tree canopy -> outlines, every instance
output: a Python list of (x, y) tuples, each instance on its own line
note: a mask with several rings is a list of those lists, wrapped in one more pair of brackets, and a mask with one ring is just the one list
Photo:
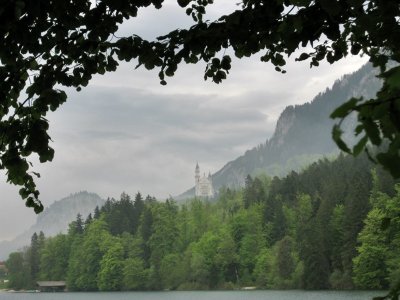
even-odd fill
[[(79, 214), (69, 226), (68, 233), (46, 238), (41, 234), (33, 234), (30, 245), (15, 253), (11, 253), (6, 263), (9, 273), (9, 289), (33, 289), (37, 280), (65, 280), (69, 291), (162, 290), (179, 290), (240, 289), (247, 286), (255, 286), (261, 289), (358, 290), (380, 289), (384, 291), (390, 287), (395, 289), (386, 299), (397, 299), (400, 269), (400, 185), (386, 172), (374, 166), (364, 154), (356, 158), (341, 155), (334, 162), (326, 159), (314, 163), (301, 173), (293, 172), (285, 177), (266, 180), (264, 176), (248, 180), (246, 187), (238, 190), (222, 189), (218, 197), (212, 200), (195, 198), (179, 205), (171, 199), (161, 203), (148, 195), (144, 201), (139, 192), (133, 199), (123, 192), (119, 200), (109, 199), (99, 211), (98, 217), (85, 224)], [(383, 229), (380, 225), (382, 218), (391, 218), (390, 226)], [(358, 192), (361, 186), (365, 192)]]
[[(160, 84), (166, 84), (166, 77), (173, 76), (180, 64), (204, 62), (206, 66), (204, 78), (219, 83), (227, 76), (231, 67), (231, 57), (221, 50), (232, 48), (235, 56), (240, 58), (262, 52), (261, 61), (272, 63), (278, 72), (284, 72), (287, 57), (297, 54), (297, 60), (309, 60), (311, 68), (323, 60), (333, 63), (350, 54), (367, 55), (374, 66), (379, 67), (383, 85), (375, 99), (363, 99), (353, 98), (333, 112), (332, 117), (339, 120), (333, 129), (333, 138), (342, 150), (355, 154), (361, 153), (369, 142), (382, 148), (370, 157), (383, 165), (395, 176), (400, 176), (400, 158), (399, 154), (400, 138), (400, 67), (390, 61), (400, 62), (399, 18), (400, 5), (394, 0), (243, 0), (235, 11), (212, 21), (205, 20), (206, 10), (213, 0), (178, 0), (178, 4), (193, 18), (193, 26), (187, 29), (176, 29), (152, 41), (146, 40), (135, 34), (124, 37), (115, 37), (118, 27), (124, 20), (136, 17), (140, 9), (151, 6), (160, 9), (164, 0), (117, 1), (113, 0), (34, 1), (30, 0), (11, 0), (0, 8), (0, 100), (0, 169), (6, 170), (8, 182), (21, 186), (20, 195), (37, 213), (43, 210), (34, 180), (40, 174), (30, 171), (32, 165), (28, 159), (34, 152), (38, 155), (41, 162), (52, 161), (54, 152), (49, 143), (47, 112), (56, 110), (67, 98), (64, 87), (74, 87), (78, 90), (87, 85), (94, 75), (117, 70), (118, 61), (137, 61), (138, 65), (148, 69), (159, 68)], [(353, 111), (358, 113), (358, 123), (355, 132), (361, 139), (353, 148), (343, 143), (341, 124)]]

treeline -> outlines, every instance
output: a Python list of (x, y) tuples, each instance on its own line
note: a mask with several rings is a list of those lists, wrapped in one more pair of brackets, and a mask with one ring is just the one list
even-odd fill
[(70, 224), (68, 233), (46, 238), (41, 234), (33, 234), (31, 245), (21, 252), (12, 253), (6, 263), (9, 270), (9, 286), (15, 289), (32, 288), (37, 280), (67, 280), (68, 289), (86, 291), (189, 289), (230, 289), (248, 286), (277, 289), (386, 289), (400, 277), (400, 187), (384, 172), (374, 168), (366, 157), (353, 158), (340, 155), (335, 161), (322, 160), (313, 164), (300, 174), (293, 172), (284, 178), (246, 177), (246, 187), (238, 191), (221, 189), (217, 200), (212, 202), (195, 198), (180, 207), (171, 199), (161, 203), (149, 196), (144, 199), (139, 192), (133, 200), (126, 194), (122, 194), (120, 200), (109, 199), (103, 207), (97, 209), (84, 220), (79, 214), (76, 220)]

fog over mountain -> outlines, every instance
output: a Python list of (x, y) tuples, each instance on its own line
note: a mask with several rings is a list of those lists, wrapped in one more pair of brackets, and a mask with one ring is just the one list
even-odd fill
[[(331, 132), (334, 122), (329, 116), (334, 109), (352, 97), (364, 96), (366, 98), (374, 97), (381, 84), (376, 77), (377, 72), (370, 64), (366, 64), (356, 72), (344, 76), (336, 81), (333, 86), (320, 93), (311, 101), (301, 105), (287, 106), (281, 114), (278, 120), (272, 137), (265, 142), (245, 152), (245, 154), (232, 161), (228, 162), (224, 167), (212, 175), (214, 187), (217, 190), (223, 186), (236, 188), (243, 186), (245, 178), (248, 174), (253, 175), (264, 173), (270, 176), (282, 176), (293, 170), (300, 170), (310, 163), (324, 156), (334, 155), (338, 153), (338, 149), (331, 137)], [(355, 139), (353, 132), (355, 121), (355, 116), (347, 120), (344, 126), (346, 133), (345, 139), (350, 143), (354, 143)], [(193, 188), (175, 198), (180, 199), (193, 196), (195, 192)]]
[[(335, 82), (332, 87), (319, 94), (311, 101), (302, 105), (288, 106), (282, 112), (278, 120), (272, 137), (265, 142), (247, 151), (241, 156), (234, 160), (229, 162), (221, 169), (211, 176), (216, 190), (223, 186), (236, 188), (244, 185), (244, 180), (247, 174), (254, 175), (264, 173), (270, 176), (282, 176), (293, 170), (300, 170), (310, 163), (324, 156), (335, 155), (338, 150), (331, 137), (331, 131), (333, 123), (329, 116), (334, 109), (348, 99), (354, 96), (372, 97), (381, 85), (375, 76), (376, 72), (368, 63), (354, 73), (344, 76)], [(0, 242), (0, 260), (5, 258), (9, 252), (28, 244), (33, 233), (43, 231), (47, 237), (67, 230), (69, 223), (75, 219), (78, 212), (85, 218), (96, 206), (100, 206), (105, 202), (98, 195), (85, 192), (80, 192), (55, 202), (46, 209), (42, 214), (38, 215), (36, 223), (30, 228), (11, 241)], [(347, 122), (347, 140), (351, 142), (355, 138), (351, 136), (354, 119)], [(175, 198), (180, 199), (194, 196), (194, 188)], [(202, 168), (202, 172), (208, 170)]]
[[(179, 194), (193, 185), (193, 172), (197, 160), (204, 172), (215, 172), (247, 150), (271, 137), (277, 119), (286, 106), (304, 103), (344, 74), (358, 70), (369, 58), (350, 55), (333, 64), (322, 61), (318, 68), (310, 68), (309, 61), (295, 61), (300, 51), (287, 59), (286, 74), (277, 73), (273, 64), (260, 62), (261, 54), (248, 58), (239, 59), (232, 55), (232, 69), (227, 79), (221, 85), (203, 79), (205, 64), (182, 64), (166, 86), (159, 85), (158, 70), (135, 69), (137, 61), (121, 62), (117, 71), (95, 76), (81, 92), (67, 88), (68, 101), (56, 111), (47, 115), (50, 125), (51, 146), (56, 152), (52, 162), (41, 164), (35, 156), (30, 158), (33, 164), (32, 170), (42, 175), (36, 181), (42, 203), (46, 206), (72, 192), (84, 190), (94, 191), (104, 198), (111, 197), (117, 198), (124, 191), (131, 195), (138, 193), (153, 195), (160, 199)], [(192, 24), (192, 19), (176, 1), (166, 1), (161, 10), (151, 7), (141, 10), (137, 17), (122, 24), (115, 36), (120, 36), (136, 34), (150, 40), (177, 28), (189, 28)], [(2, 203), (0, 214), (0, 241), (11, 239), (34, 223), (36, 219), (35, 213), (26, 207), (19, 194), (18, 187), (8, 184), (5, 172), (0, 172), (0, 196)], [(213, 20), (238, 8), (237, 2), (229, 0), (218, 0), (207, 8), (207, 19)]]
[(32, 235), (35, 232), (39, 233), (41, 231), (47, 236), (53, 236), (59, 233), (66, 233), (69, 223), (76, 219), (77, 214), (80, 213), (84, 220), (90, 212), (92, 214), (96, 206), (100, 207), (106, 202), (96, 194), (83, 191), (71, 195), (53, 203), (40, 214), (37, 217), (36, 223), (27, 230), (19, 235), (13, 240), (0, 242), (0, 261), (6, 259), (9, 253), (29, 244)]

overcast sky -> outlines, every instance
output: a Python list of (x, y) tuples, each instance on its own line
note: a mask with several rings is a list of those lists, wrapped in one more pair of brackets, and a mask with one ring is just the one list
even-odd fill
[[(111, 197), (118, 198), (123, 191), (133, 195), (139, 191), (143, 194), (151, 194), (163, 200), (170, 195), (178, 195), (194, 185), (194, 167), (198, 160), (202, 172), (215, 173), (228, 162), (243, 154), (246, 150), (266, 141), (271, 135), (280, 112), (288, 105), (306, 103), (344, 74), (353, 72), (366, 62), (365, 58), (351, 57), (334, 65), (323, 64), (318, 68), (309, 69), (309, 62), (295, 63), (290, 60), (287, 69), (288, 73), (283, 75), (274, 71), (273, 66), (260, 62), (258, 56), (250, 59), (234, 60), (231, 73), (226, 81), (219, 85), (203, 80), (204, 64), (181, 66), (175, 77), (168, 79), (168, 86), (160, 86), (156, 71), (134, 70), (135, 64), (121, 64), (117, 72), (95, 77), (89, 85), (79, 93), (73, 90), (68, 91), (69, 100), (58, 111), (49, 115), (52, 146), (56, 152), (53, 162), (44, 164), (35, 164), (34, 170), (42, 174), (37, 181), (41, 194), (41, 199), (45, 206), (70, 194), (84, 190), (97, 193), (104, 198)], [(4, 172), (0, 176), (0, 240), (10, 239), (23, 231), (35, 222), (36, 217), (32, 210), (25, 207), (18, 194), (18, 188), (6, 184)], [(148, 38), (154, 37), (170, 29), (189, 26), (190, 20), (181, 9), (169, 1), (161, 11), (145, 10), (137, 20), (129, 22), (121, 27), (120, 34), (138, 33)], [(231, 0), (220, 0), (209, 15), (210, 19), (228, 9), (233, 9)]]

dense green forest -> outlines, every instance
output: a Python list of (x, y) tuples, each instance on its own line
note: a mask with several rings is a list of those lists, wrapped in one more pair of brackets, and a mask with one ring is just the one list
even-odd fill
[(69, 226), (68, 233), (46, 238), (41, 233), (32, 235), (31, 245), (22, 251), (11, 253), (6, 263), (9, 273), (9, 287), (14, 289), (33, 288), (37, 280), (66, 280), (69, 290), (96, 291), (131, 290), (196, 289), (232, 289), (247, 286), (276, 289), (386, 289), (400, 277), (400, 188), (388, 174), (377, 168), (364, 156), (356, 158), (340, 155), (334, 162), (326, 159), (313, 164), (299, 174), (294, 172), (283, 178), (262, 176), (254, 178), (247, 176), (245, 187), (241, 190), (221, 189), (217, 200), (194, 199), (180, 205), (171, 199), (161, 203), (151, 196), (144, 197), (139, 193), (132, 199), (124, 192), (119, 200), (109, 199), (103, 207), (97, 209), (84, 220), (80, 215)]

